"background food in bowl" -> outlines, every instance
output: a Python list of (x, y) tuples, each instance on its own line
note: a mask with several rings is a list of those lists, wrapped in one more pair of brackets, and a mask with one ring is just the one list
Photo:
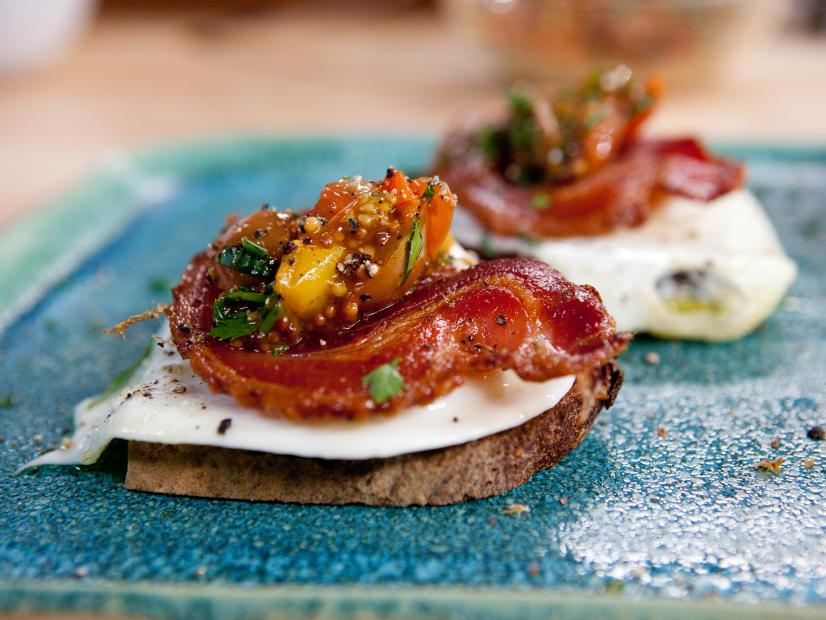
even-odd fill
[(443, 0), (443, 9), (454, 22), (491, 52), (507, 80), (524, 78), (547, 82), (570, 82), (595, 67), (622, 62), (633, 67), (641, 74), (655, 72), (668, 76), (669, 84), (691, 84), (707, 78), (731, 52), (743, 45), (753, 44), (769, 33), (784, 18), (784, 4), (775, 0)]

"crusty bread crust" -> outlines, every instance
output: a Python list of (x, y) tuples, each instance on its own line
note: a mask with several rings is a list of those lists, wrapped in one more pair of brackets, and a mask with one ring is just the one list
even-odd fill
[(389, 458), (360, 461), (327, 460), (277, 455), (241, 450), (189, 445), (168, 445), (131, 441), (128, 450), (128, 468), (125, 485), (129, 489), (159, 493), (218, 498), (320, 504), (363, 504), (381, 506), (444, 505), (501, 494), (528, 481), (533, 474), (553, 466), (581, 442), (601, 409), (610, 407), (622, 383), (622, 374), (616, 363), (610, 363), (592, 372), (580, 374), (571, 389), (556, 406), (521, 426), (457, 446)]

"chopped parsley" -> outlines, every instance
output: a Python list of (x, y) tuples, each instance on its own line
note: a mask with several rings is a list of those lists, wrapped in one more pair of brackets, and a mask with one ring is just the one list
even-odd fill
[(434, 185), (429, 183), (426, 188), (422, 196), (423, 199), (430, 198), (434, 195), (435, 191), (434, 189)]
[(552, 201), (551, 197), (548, 193), (540, 192), (533, 195), (531, 199), (531, 207), (537, 210), (542, 210), (547, 208), (551, 205)]
[(283, 308), (279, 303), (271, 304), (272, 308), (266, 309), (266, 301), (265, 306), (266, 311), (258, 327), (259, 333), (266, 334), (271, 330), (275, 324), (276, 320), (280, 318), (283, 313)]
[[(502, 137), (499, 131), (492, 127), (484, 127), (477, 132), (476, 140), (482, 153), (489, 159), (494, 159), (498, 157), (503, 149)], [(449, 161), (444, 165), (449, 165)]]
[(252, 319), (250, 312), (241, 310), (230, 314), (216, 322), (209, 335), (217, 338), (220, 340), (232, 340), (250, 335), (258, 330), (258, 323)]
[(283, 345), (278, 345), (272, 348), (271, 353), (274, 357), (279, 357), (285, 353), (289, 349), (289, 345), (281, 344)]
[(266, 249), (262, 246), (244, 237), (241, 243), (242, 248), (251, 254), (260, 257), (266, 257), (267, 253)]
[(235, 289), (224, 293), (217, 298), (213, 305), (213, 328), (208, 334), (221, 340), (231, 340), (248, 336), (257, 332), (264, 334), (269, 332), (273, 327), (276, 321), (283, 313), (283, 309), (269, 286), (264, 292), (260, 293), (243, 288)]
[(404, 389), (405, 385), (404, 379), (398, 371), (398, 367), (402, 358), (397, 358), (389, 362), (379, 366), (362, 378), (362, 383), (368, 390), (373, 401), (380, 405), (399, 394)]
[(241, 300), (259, 304), (263, 304), (266, 299), (266, 295), (242, 288), (225, 292), (225, 299), (232, 300)]
[(402, 280), (404, 282), (412, 270), (423, 248), (423, 237), (418, 219), (415, 219), (413, 226), (408, 242), (407, 249), (407, 258)]
[(530, 99), (524, 94), (516, 90), (511, 90), (508, 94), (508, 100), (512, 111), (516, 114), (530, 114), (532, 110), (532, 104)]
[(266, 251), (263, 247), (244, 237), (241, 244), (224, 248), (218, 255), (218, 263), (235, 270), (255, 276), (266, 278), (274, 276), (277, 263)]
[[(534, 116), (533, 105), (529, 97), (522, 93), (513, 91), (508, 95), (511, 111), (511, 117), (507, 132), (509, 146), (515, 154), (532, 151), (539, 136), (539, 131)], [(513, 163), (523, 163), (518, 160)]]
[(552, 93), (531, 89), (515, 89), (508, 93), (508, 115), (498, 125), (484, 127), (474, 135), (477, 148), (497, 172), (512, 184), (531, 186), (540, 183), (565, 183), (594, 171), (596, 164), (585, 157), (599, 127), (606, 123), (620, 128), (613, 137), (600, 138), (600, 150), (604, 158), (615, 158), (625, 131), (632, 132), (657, 100), (657, 87), (634, 81), (629, 68), (621, 66), (608, 72), (593, 73), (574, 88), (561, 88)]

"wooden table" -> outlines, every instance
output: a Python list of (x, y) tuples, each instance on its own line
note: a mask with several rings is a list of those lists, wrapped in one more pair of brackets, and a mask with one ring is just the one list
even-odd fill
[[(428, 12), (354, 19), (324, 15), (284, 13), (221, 20), (197, 15), (167, 17), (104, 15), (77, 49), (59, 65), (35, 74), (0, 79), (0, 225), (70, 186), (111, 150), (209, 134), (262, 133), (270, 134), (379, 132), (436, 133), (469, 109), (494, 105), (502, 87), (473, 47), (451, 35), (450, 27)], [(826, 142), (826, 41), (786, 38), (732, 60), (727, 74), (702, 92), (671, 96), (652, 125), (655, 131), (689, 131), (722, 140)]]

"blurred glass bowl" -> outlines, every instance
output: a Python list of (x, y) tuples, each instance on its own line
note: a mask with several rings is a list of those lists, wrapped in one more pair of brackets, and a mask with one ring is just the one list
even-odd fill
[(0, 0), (0, 74), (21, 72), (45, 65), (59, 58), (81, 35), (92, 18), (97, 0)]
[(639, 74), (659, 73), (670, 85), (691, 83), (708, 78), (733, 49), (756, 42), (782, 19), (779, 0), (441, 0), (446, 14), (463, 29), (480, 41), (493, 55), (508, 79), (525, 79), (554, 83), (569, 82), (598, 67), (604, 67), (619, 63), (627, 64)]

